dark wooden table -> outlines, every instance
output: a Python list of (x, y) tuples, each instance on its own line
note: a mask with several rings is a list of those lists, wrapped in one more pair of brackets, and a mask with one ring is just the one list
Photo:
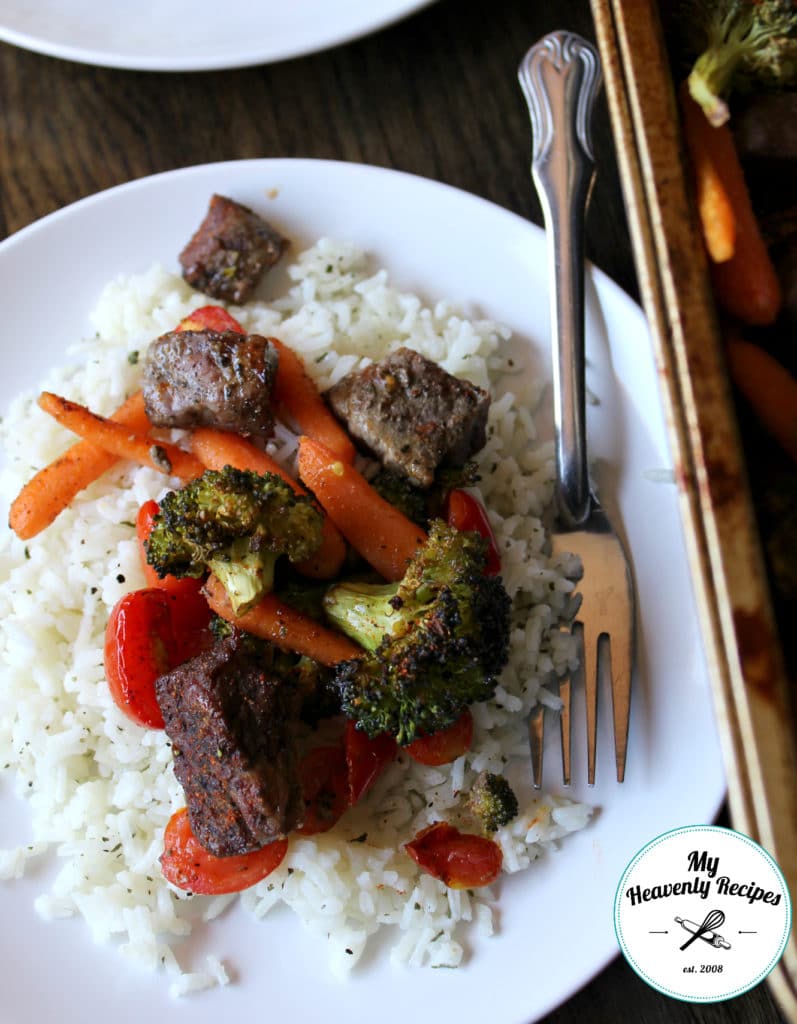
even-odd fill
[[(529, 179), (530, 135), (528, 117), (515, 75), (521, 55), (538, 37), (555, 28), (569, 28), (593, 38), (587, 0), (558, 0), (547, 3), (512, 0), (441, 0), (412, 18), (368, 38), (331, 51), (274, 65), (218, 73), (158, 74), (98, 69), (48, 58), (0, 44), (0, 237), (5, 237), (38, 218), (95, 191), (151, 173), (209, 161), (267, 156), (332, 158), (391, 167), (436, 179), (479, 195), (539, 223), (542, 218)], [(676, 1002), (650, 989), (620, 958), (546, 1020), (552, 1024), (613, 1024), (630, 1018), (642, 1024), (725, 1024), (771, 1024), (782, 1020), (764, 984), (738, 999), (709, 1006)], [(599, 172), (588, 225), (588, 256), (634, 296), (636, 283), (605, 104), (600, 105), (595, 136)]]

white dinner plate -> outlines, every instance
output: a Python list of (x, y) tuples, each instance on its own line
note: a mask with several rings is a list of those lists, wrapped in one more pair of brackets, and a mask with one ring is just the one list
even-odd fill
[(140, 4), (121, 0), (0, 0), (0, 40), (40, 53), (93, 65), (149, 71), (195, 71), (224, 69), (268, 63), (320, 51), (360, 37), (384, 27), (429, 4), (432, 0), (233, 0), (166, 0), (143, 9)]
[[(193, 1024), (245, 1019), (397, 1024), (450, 1020), (462, 1024), (483, 1024), (487, 1004), (490, 1024), (530, 1024), (576, 991), (618, 953), (613, 924), (613, 897), (624, 868), (640, 848), (666, 829), (713, 820), (723, 799), (724, 781), (705, 663), (678, 510), (677, 487), (666, 479), (671, 462), (650, 342), (643, 313), (613, 282), (593, 268), (587, 280), (587, 331), (590, 440), (601, 492), (629, 543), (638, 595), (638, 649), (627, 778), (622, 786), (614, 782), (607, 706), (601, 710), (597, 785), (587, 788), (577, 709), (573, 796), (599, 808), (590, 825), (524, 872), (505, 878), (499, 886), (498, 933), (468, 946), (465, 965), (455, 971), (391, 967), (385, 948), (367, 953), (348, 981), (337, 980), (327, 967), (324, 947), (285, 909), (258, 924), (238, 909), (198, 931), (180, 953), (183, 963), (215, 951), (232, 969), (234, 984), (192, 998), (176, 1008)], [(212, 191), (224, 193), (258, 210), (299, 245), (323, 236), (354, 241), (389, 269), (393, 283), (433, 299), (446, 297), (508, 325), (539, 367), (548, 365), (548, 310), (545, 242), (542, 230), (495, 205), (440, 184), (384, 169), (321, 161), (259, 160), (201, 166), (143, 179), (85, 199), (19, 232), (0, 245), (0, 280), (3, 286), (1, 407), (21, 388), (35, 388), (49, 364), (63, 362), (64, 345), (90, 331), (88, 315), (105, 283), (117, 273), (141, 271), (156, 262), (177, 268), (177, 253), (200, 220)], [(42, 923), (31, 904), (46, 882), (33, 867), (32, 877), (0, 886), (0, 970), (3, 1022), (161, 1021), (173, 1011), (166, 976), (142, 974), (107, 947), (95, 946), (81, 920)], [(0, 790), (0, 847), (24, 841), (26, 816), (6, 790)], [(560, 793), (555, 745), (547, 750), (547, 784)]]

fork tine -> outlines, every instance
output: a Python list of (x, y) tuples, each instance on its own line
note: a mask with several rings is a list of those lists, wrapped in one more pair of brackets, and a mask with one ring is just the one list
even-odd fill
[(610, 650), (610, 665), (615, 749), (616, 777), (618, 782), (623, 782), (627, 755), (630, 709), (632, 662), (632, 625), (630, 621), (631, 615), (629, 610), (629, 620), (627, 628), (612, 634), (609, 646)]
[(571, 781), (571, 680), (569, 676), (560, 682), (559, 695), (562, 702), (562, 707), (560, 713), (560, 728), (562, 759), (562, 765), (563, 785), (569, 786)]
[(530, 745), (533, 787), (540, 790), (542, 783), (543, 752), (544, 730), (544, 706), (540, 704), (532, 711), (528, 722)]
[(581, 626), (581, 663), (583, 670), (584, 688), (586, 707), (588, 785), (594, 785), (595, 779), (596, 753), (597, 740), (598, 644), (599, 633), (587, 623), (583, 621), (575, 625)]
[[(559, 686), (559, 694), (562, 705), (560, 713), (560, 731), (563, 785), (569, 786), (571, 782), (571, 681), (569, 677), (561, 680)], [(533, 787), (540, 790), (542, 783), (543, 754), (544, 744), (544, 706), (540, 704), (533, 711), (528, 720)]]

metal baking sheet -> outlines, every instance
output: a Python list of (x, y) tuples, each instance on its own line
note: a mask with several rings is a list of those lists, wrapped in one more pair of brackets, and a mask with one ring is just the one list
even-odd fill
[[(728, 803), (733, 826), (761, 844), (777, 861), (792, 892), (797, 890), (797, 742), (788, 684), (752, 502), (703, 245), (688, 185), (675, 94), (657, 5), (649, 0), (591, 0), (643, 304), (650, 324), (679, 486), (689, 556), (698, 600), (728, 781)], [(782, 960), (768, 979), (787, 1019), (797, 1022), (797, 945), (792, 935)]]

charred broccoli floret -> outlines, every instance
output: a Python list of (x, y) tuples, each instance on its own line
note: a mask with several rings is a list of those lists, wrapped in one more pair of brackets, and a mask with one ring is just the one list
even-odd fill
[(484, 832), (492, 834), (518, 815), (518, 801), (508, 781), (504, 776), (484, 771), (475, 779), (468, 798), (468, 807), (478, 819)]
[(485, 544), (479, 534), (459, 531), (436, 519), (430, 529), (428, 541), (410, 562), (404, 578), (397, 584), (340, 583), (328, 589), (324, 609), (332, 622), (366, 649), (365, 656), (336, 665), (333, 683), (339, 690), (343, 712), (371, 737), (387, 731), (403, 746), (422, 733), (432, 733), (453, 723), (470, 703), (488, 699), (494, 692), (497, 676), (507, 661), (510, 601), (499, 578), (484, 576)]
[(473, 459), (461, 464), (455, 463), (444, 463), (436, 470), (433, 488), (444, 495), (451, 489), (476, 486), (481, 478), (477, 463)]
[(296, 494), (287, 483), (275, 474), (260, 474), (227, 466), (221, 471), (208, 470), (179, 490), (167, 494), (162, 500), (146, 548), (148, 561), (160, 576), (200, 577), (210, 569), (224, 585), (235, 614), (244, 614), (272, 589), (276, 559), (282, 554), (295, 562), (309, 557), (321, 542), (322, 516), (309, 498)]
[(702, 107), (711, 123), (718, 126), (728, 120), (728, 108), (724, 98), (735, 80), (754, 82), (765, 86), (786, 87), (797, 82), (797, 12), (792, 0), (682, 0), (679, 20), (682, 32), (686, 35), (686, 46), (695, 54), (699, 53), (688, 79), (688, 87), (692, 96)]
[(391, 470), (382, 468), (370, 481), (371, 485), (385, 500), (398, 509), (414, 523), (425, 527), (429, 517), (426, 493), (414, 485), (405, 477)]
[(274, 590), (278, 599), (282, 602), (301, 612), (308, 617), (320, 622), (325, 622), (323, 607), (323, 600), (328, 584), (324, 582), (313, 581), (301, 576), (297, 573), (282, 577), (275, 586)]
[(370, 481), (371, 485), (383, 498), (403, 512), (411, 521), (426, 528), (431, 520), (442, 515), (448, 493), (455, 488), (474, 486), (480, 479), (478, 468), (475, 462), (471, 460), (463, 464), (443, 464), (436, 470), (434, 482), (430, 488), (422, 489), (414, 485), (404, 476), (389, 469), (381, 469)]

